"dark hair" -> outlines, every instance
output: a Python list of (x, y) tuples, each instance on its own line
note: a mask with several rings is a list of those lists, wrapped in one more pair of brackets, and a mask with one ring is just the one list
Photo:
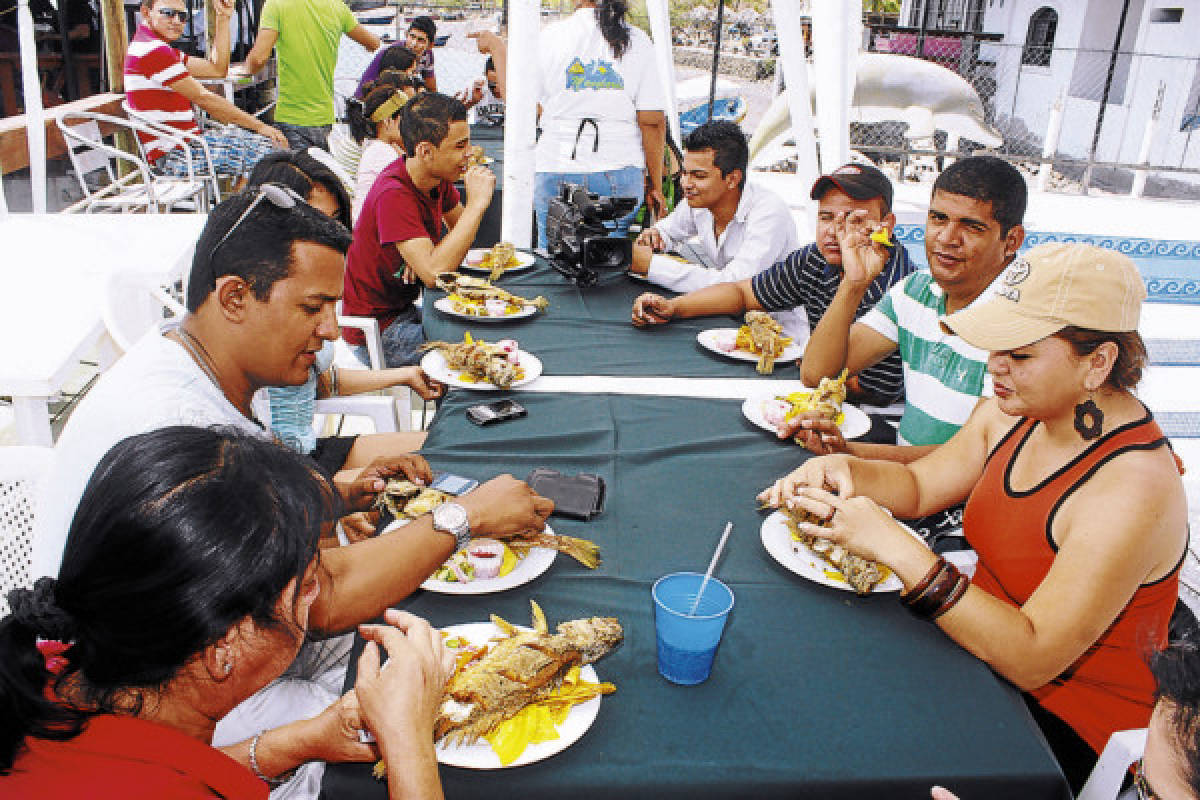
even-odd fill
[(933, 193), (940, 191), (960, 195), (991, 204), (992, 214), (1005, 234), (1015, 226), (1021, 224), (1026, 209), (1028, 190), (1024, 177), (1011, 163), (993, 156), (972, 156), (958, 160), (942, 172), (934, 182)]
[[(364, 92), (364, 96), (361, 101), (353, 99), (348, 100), (346, 106), (346, 115), (351, 135), (360, 146), (366, 139), (378, 138), (378, 124), (370, 118), (379, 108), (397, 94), (405, 95), (403, 91), (392, 85), (379, 85), (383, 82), (376, 82), (369, 85), (369, 91)], [(392, 114), (393, 119), (399, 117), (403, 110), (403, 105)], [(391, 70), (389, 74), (401, 74)]]
[(692, 152), (712, 149), (715, 163), (724, 178), (733, 170), (741, 170), (742, 178), (739, 188), (744, 188), (749, 157), (748, 145), (745, 134), (737, 124), (728, 120), (715, 120), (704, 123), (696, 128), (684, 138), (684, 149)]
[(603, 37), (612, 50), (616, 58), (620, 59), (630, 46), (631, 36), (629, 28), (625, 21), (625, 16), (629, 7), (626, 0), (597, 0), (594, 11), (597, 24)]
[(407, 71), (415, 64), (417, 56), (404, 45), (396, 44), (386, 49), (380, 61), (380, 72), (387, 70)]
[[(14, 589), (7, 595), (13, 611), (0, 625), (0, 775), (8, 772), (28, 736), (63, 741), (78, 735), (91, 714), (140, 712), (142, 691), (161, 691), (187, 662), (248, 616), (259, 626), (300, 634), (293, 619), (281, 618), (277, 608), (284, 588), (295, 579), (298, 587), (316, 555), (321, 526), (337, 514), (337, 494), (308, 459), (266, 439), (230, 429), (177, 426), (131, 437), (118, 443), (100, 460), (81, 498), (69, 532), (58, 579), (41, 578), (32, 589)], [(52, 676), (34, 642), (39, 637), (68, 643), (62, 673)], [(53, 694), (66, 695), (66, 703), (48, 698), (48, 685)]]
[(333, 195), (338, 204), (338, 212), (335, 218), (348, 229), (352, 228), (352, 201), (348, 191), (342, 181), (329, 166), (303, 151), (274, 151), (262, 157), (249, 174), (248, 187), (255, 187), (265, 183), (277, 183), (290, 188), (306, 200), (318, 185)]
[(494, 59), (492, 56), (488, 56), (485, 62), (484, 71), (485, 75), (487, 72), (496, 70)]
[(422, 32), (427, 35), (431, 48), (436, 37), (436, 25), (433, 19), (429, 16), (416, 16), (410, 24), (409, 30), (415, 29)]
[(404, 149), (410, 155), (415, 154), (418, 143), (427, 142), (439, 147), (447, 136), (450, 124), (457, 121), (465, 121), (467, 113), (465, 105), (456, 98), (436, 92), (420, 93), (408, 102), (403, 109), (400, 119), (400, 128)]
[[(257, 191), (248, 190), (225, 199), (213, 209), (196, 244), (187, 290), (186, 305), (194, 313), (215, 289), (217, 278), (227, 275), (237, 275), (247, 282), (258, 300), (266, 301), (275, 282), (288, 276), (292, 263), (294, 243), (301, 241), (322, 245), (345, 254), (351, 242), (351, 232), (340, 222), (303, 203), (289, 209), (278, 208), (265, 199), (246, 217), (228, 239), (221, 241), (257, 196)], [(214, 258), (214, 247), (221, 245)]]
[(1150, 668), (1156, 682), (1156, 700), (1163, 702), (1169, 707), (1164, 709), (1173, 728), (1173, 742), (1184, 778), (1195, 796), (1200, 796), (1200, 649), (1194, 640), (1186, 639), (1170, 643), (1166, 648), (1150, 657)]
[(1055, 335), (1069, 343), (1078, 357), (1088, 356), (1105, 342), (1112, 342), (1117, 346), (1118, 352), (1117, 357), (1104, 385), (1117, 390), (1132, 390), (1140, 381), (1143, 370), (1148, 363), (1148, 354), (1143, 340), (1137, 331), (1119, 332), (1098, 331), (1071, 326), (1066, 326)]

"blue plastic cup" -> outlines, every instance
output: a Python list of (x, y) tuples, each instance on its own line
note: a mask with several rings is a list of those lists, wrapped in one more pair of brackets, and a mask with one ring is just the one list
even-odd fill
[(694, 615), (689, 615), (704, 577), (700, 573), (682, 572), (664, 576), (653, 584), (652, 594), (655, 604), (655, 619), (658, 671), (666, 680), (683, 685), (697, 685), (709, 677), (715, 653), (734, 602), (732, 590), (716, 578), (710, 578)]

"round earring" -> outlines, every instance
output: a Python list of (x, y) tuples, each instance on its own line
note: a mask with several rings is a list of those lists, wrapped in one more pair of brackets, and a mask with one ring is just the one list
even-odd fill
[(1089, 398), (1074, 407), (1074, 427), (1084, 441), (1088, 441), (1098, 438), (1102, 432), (1104, 416), (1103, 411), (1094, 403), (1094, 390), (1090, 390)]

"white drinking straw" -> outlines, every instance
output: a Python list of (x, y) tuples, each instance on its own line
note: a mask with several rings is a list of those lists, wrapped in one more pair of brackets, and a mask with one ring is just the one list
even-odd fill
[(716, 564), (722, 552), (732, 528), (732, 522), (728, 521), (726, 526), (705, 574), (695, 600), (687, 616), (694, 616), (701, 600), (702, 596), (714, 570)]

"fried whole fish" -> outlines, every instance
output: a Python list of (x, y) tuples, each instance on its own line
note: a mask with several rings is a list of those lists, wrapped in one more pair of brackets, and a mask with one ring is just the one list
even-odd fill
[[(454, 498), (451, 494), (432, 488), (424, 487), (404, 479), (390, 479), (376, 499), (376, 508), (389, 510), (395, 519), (413, 519), (430, 512), (438, 505)], [(601, 562), (598, 545), (589, 540), (542, 531), (524, 531), (504, 541), (519, 557), (525, 557), (533, 547), (539, 547), (555, 550), (570, 556), (588, 568), (595, 569)]]
[(890, 570), (885, 566), (857, 555), (828, 539), (802, 532), (797, 524), (805, 522), (824, 527), (828, 525), (828, 520), (822, 520), (806, 510), (785, 508), (783, 510), (787, 516), (787, 525), (793, 539), (800, 542), (840, 572), (852, 589), (860, 596), (870, 594), (876, 585), (885, 580), (890, 574)]
[(760, 355), (756, 368), (758, 374), (769, 374), (773, 372), (774, 364), (780, 341), (783, 337), (783, 330), (781, 325), (767, 313), (759, 311), (748, 311), (745, 316), (745, 321), (750, 331), (751, 338)]
[(421, 351), (435, 349), (442, 353), (450, 369), (463, 372), (478, 381), (486, 381), (502, 389), (509, 388), (520, 376), (518, 365), (511, 362), (506, 351), (498, 345), (479, 340), (470, 339), (459, 343), (440, 341), (430, 341), (421, 346)]
[(481, 303), (491, 298), (499, 299), (513, 305), (533, 306), (540, 310), (548, 309), (548, 302), (545, 297), (538, 295), (531, 300), (513, 294), (501, 288), (494, 286), (488, 281), (452, 272), (440, 273), (436, 278), (436, 284), (438, 288), (450, 294), (454, 294)]
[(570, 666), (590, 664), (613, 650), (623, 639), (623, 630), (618, 619), (611, 617), (593, 617), (560, 623), (551, 635), (542, 609), (531, 599), (533, 631), (521, 631), (494, 614), (490, 620), (505, 634), (483, 658), (468, 664), (458, 671), (447, 684), (434, 730), (435, 740), (445, 737), (445, 744), (473, 744), (529, 704), (544, 699), (560, 686)]

